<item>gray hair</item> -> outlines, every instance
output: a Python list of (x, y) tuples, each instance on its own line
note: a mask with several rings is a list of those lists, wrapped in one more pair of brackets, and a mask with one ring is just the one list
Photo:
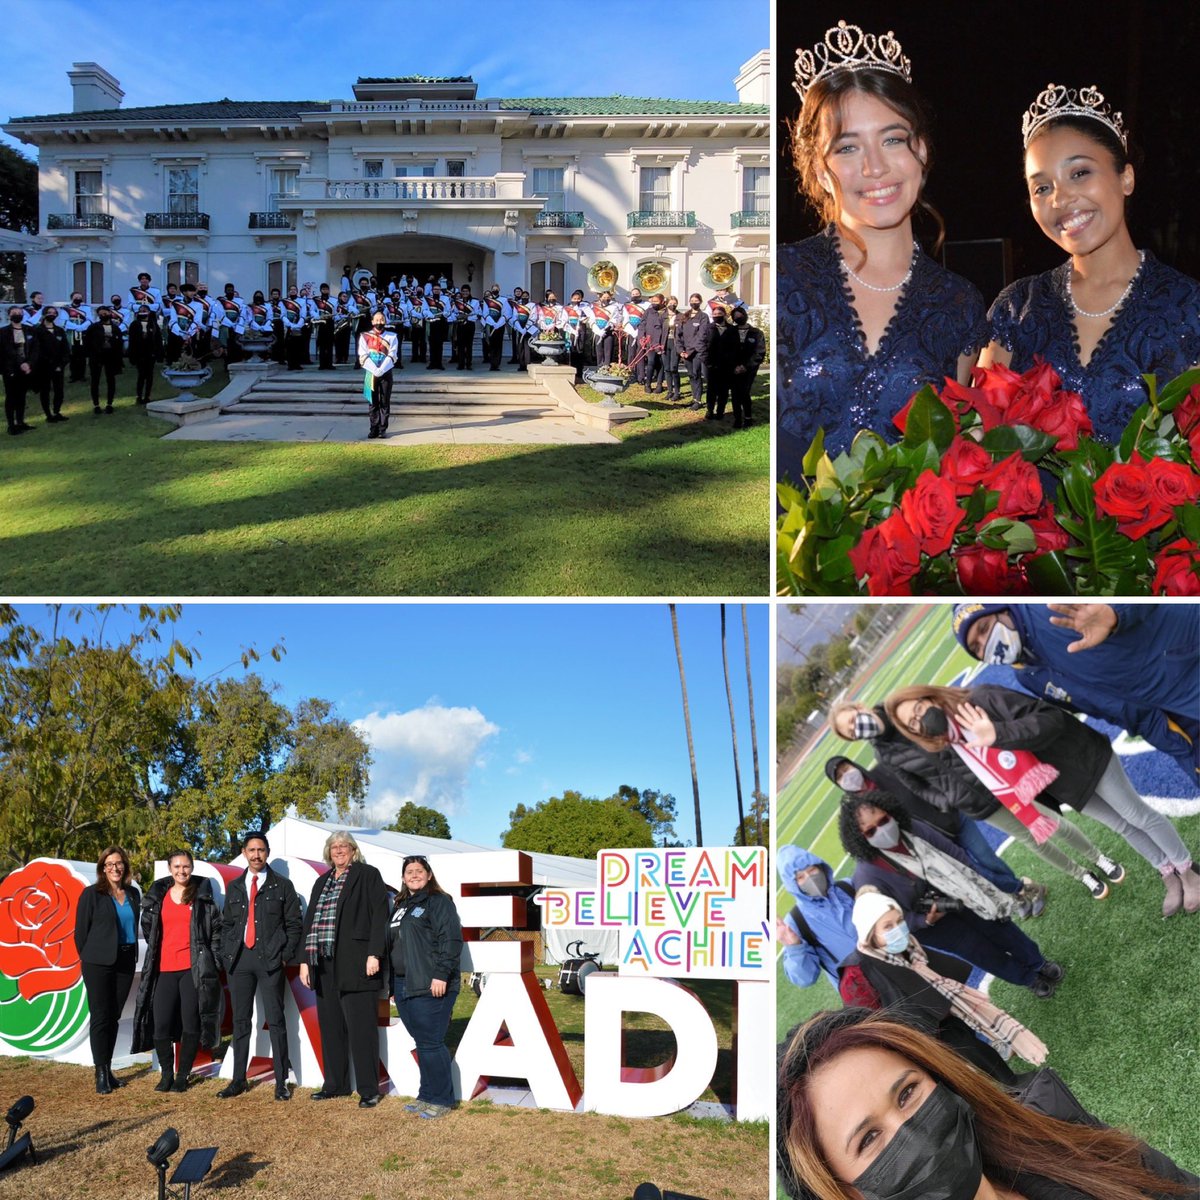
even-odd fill
[(345, 844), (350, 846), (353, 852), (351, 860), (352, 863), (361, 863), (365, 860), (356, 840), (348, 830), (335, 830), (326, 840), (322, 854), (323, 860), (327, 865), (332, 866), (331, 849), (336, 844)]

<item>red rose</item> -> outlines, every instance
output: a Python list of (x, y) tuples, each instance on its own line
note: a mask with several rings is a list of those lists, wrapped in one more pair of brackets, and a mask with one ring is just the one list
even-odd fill
[(1147, 470), (1152, 491), (1157, 500), (1167, 509), (1173, 509), (1183, 505), (1195, 504), (1200, 497), (1200, 477), (1187, 465), (1153, 457), (1149, 462)]
[(1156, 572), (1152, 590), (1155, 595), (1182, 596), (1200, 596), (1200, 547), (1186, 538), (1180, 538), (1166, 546), (1155, 556)]
[(995, 405), (987, 390), (979, 386), (982, 373), (977, 367), (973, 371), (973, 386), (965, 386), (948, 377), (941, 393), (941, 398), (955, 416), (956, 426), (960, 417), (970, 411), (976, 412), (979, 416), (985, 432), (1004, 422), (1003, 411)]
[(953, 483), (958, 496), (968, 496), (994, 465), (991, 454), (971, 438), (959, 436), (953, 440), (942, 460), (940, 471), (941, 477)]
[(982, 481), (987, 488), (998, 492), (1000, 496), (999, 504), (988, 517), (1006, 516), (1019, 517), (1036, 512), (1042, 501), (1042, 486), (1034, 464), (1025, 461), (1019, 452), (1015, 452), (994, 466), (987, 474)]
[(905, 523), (919, 541), (921, 551), (932, 556), (944, 553), (951, 545), (955, 529), (966, 518), (965, 510), (958, 506), (955, 488), (951, 482), (941, 479), (931, 470), (926, 469), (919, 477), (915, 486), (903, 494), (900, 507)]
[(1023, 377), (1005, 364), (995, 364), (986, 368), (974, 368), (972, 375), (972, 381), (975, 387), (983, 393), (987, 402), (1002, 412), (1009, 407), (1023, 388)]
[(865, 531), (857, 546), (850, 551), (848, 556), (859, 579), (869, 575), (868, 588), (870, 595), (911, 595), (910, 582), (920, 568), (920, 545), (898, 510), (881, 523)]
[(1080, 435), (1093, 433), (1093, 426), (1082, 399), (1078, 394), (1068, 391), (1060, 391), (1055, 394), (1054, 401), (1040, 416), (1036, 428), (1057, 438), (1056, 450), (1077, 450)]
[(1188, 395), (1174, 410), (1174, 418), (1176, 426), (1181, 435), (1187, 438), (1194, 461), (1200, 465), (1200, 385), (1190, 391)]
[(1037, 545), (1036, 554), (1066, 549), (1070, 543), (1070, 536), (1054, 519), (1052, 507), (1047, 504), (1042, 507), (1035, 516), (1025, 518), (1025, 523), (1033, 530)]
[(19, 992), (27, 1002), (45, 993), (69, 990), (81, 979), (81, 966), (74, 940), (76, 905), (85, 885), (68, 867), (56, 862), (36, 860), (9, 875), (0, 886), (0, 973), (18, 981)]
[(976, 545), (958, 550), (954, 556), (957, 575), (964, 592), (969, 595), (1000, 595), (1023, 594), (1028, 593), (1028, 586), (1021, 571), (1011, 563), (1005, 550)]
[(1120, 532), (1132, 539), (1136, 539), (1165, 523), (1172, 514), (1154, 493), (1147, 462), (1136, 451), (1128, 463), (1114, 463), (1097, 479), (1093, 487), (1097, 512), (1104, 516), (1116, 516)]

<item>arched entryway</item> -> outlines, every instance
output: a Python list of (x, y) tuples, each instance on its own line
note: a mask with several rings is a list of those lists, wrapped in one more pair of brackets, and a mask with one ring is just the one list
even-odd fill
[(367, 268), (385, 287), (392, 277), (408, 276), (411, 280), (414, 276), (423, 284), (431, 275), (435, 281), (443, 276), (455, 285), (470, 284), (477, 292), (490, 281), (495, 256), (489, 248), (450, 238), (402, 235), (389, 235), (350, 242), (327, 250), (328, 276), (335, 280), (340, 279), (344, 267), (349, 266), (352, 272), (360, 267)]

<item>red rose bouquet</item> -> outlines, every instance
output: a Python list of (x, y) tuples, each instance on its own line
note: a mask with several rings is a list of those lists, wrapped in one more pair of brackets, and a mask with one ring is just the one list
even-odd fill
[(1200, 370), (1188, 371), (1159, 390), (1153, 376), (1145, 376), (1149, 399), (1134, 414), (1116, 447), (1095, 442), (1083, 399), (1066, 390), (1050, 364), (1037, 360), (1024, 375), (1002, 366), (974, 369), (969, 387), (948, 379), (940, 393), (926, 386), (894, 418), (903, 440), (891, 445), (871, 431), (860, 431), (849, 450), (831, 459), (820, 430), (804, 458), (801, 484), (779, 486), (778, 572), (781, 595), (1200, 595)]

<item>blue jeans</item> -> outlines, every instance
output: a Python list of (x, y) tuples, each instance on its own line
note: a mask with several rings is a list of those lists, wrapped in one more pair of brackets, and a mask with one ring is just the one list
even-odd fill
[(946, 914), (935, 924), (916, 931), (921, 946), (932, 946), (957, 956), (999, 978), (1019, 986), (1031, 986), (1046, 961), (1037, 944), (1020, 930), (1011, 920), (986, 921), (970, 910)]
[(403, 977), (396, 977), (394, 997), (398, 1013), (406, 1029), (415, 1042), (420, 1074), (420, 1086), (417, 1099), (429, 1103), (449, 1106), (455, 1102), (451, 1074), (451, 1057), (444, 1042), (458, 991), (450, 991), (439, 999), (427, 993), (406, 998)]
[(974, 864), (976, 871), (1000, 890), (1009, 894), (1015, 894), (1021, 890), (1021, 881), (991, 847), (976, 821), (963, 816), (957, 840)]

